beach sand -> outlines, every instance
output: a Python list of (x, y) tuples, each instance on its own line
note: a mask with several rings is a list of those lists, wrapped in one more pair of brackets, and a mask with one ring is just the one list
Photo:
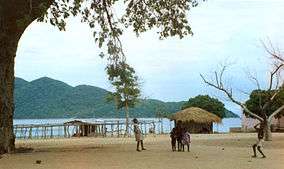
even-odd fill
[[(33, 150), (20, 153), (2, 155), (0, 162), (0, 169), (284, 169), (284, 133), (273, 133), (273, 141), (265, 142), (264, 152), (268, 157), (264, 159), (260, 158), (251, 158), (252, 152), (251, 146), (256, 140), (256, 133), (240, 133), (236, 134), (192, 134), (192, 146), (190, 152), (172, 152), (171, 149), (169, 135), (149, 136), (145, 137), (145, 143), (146, 151), (136, 152), (136, 143), (134, 138), (82, 138), (60, 139), (36, 140), (16, 140), (16, 147), (32, 148)], [(40, 164), (36, 164), (36, 160), (40, 160)]]

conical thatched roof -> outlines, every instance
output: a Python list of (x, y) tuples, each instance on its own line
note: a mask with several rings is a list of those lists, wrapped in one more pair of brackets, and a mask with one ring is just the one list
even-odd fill
[(205, 123), (209, 123), (213, 122), (217, 123), (221, 123), (221, 118), (203, 109), (196, 107), (192, 107), (185, 109), (178, 112), (172, 115), (170, 118), (172, 120), (180, 121), (185, 122)]

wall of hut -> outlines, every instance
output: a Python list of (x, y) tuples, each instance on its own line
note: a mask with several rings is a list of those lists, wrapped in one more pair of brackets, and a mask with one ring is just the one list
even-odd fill
[(208, 134), (213, 133), (213, 123), (203, 123), (187, 122), (183, 122), (182, 124), (183, 128), (184, 128), (191, 133), (197, 133)]

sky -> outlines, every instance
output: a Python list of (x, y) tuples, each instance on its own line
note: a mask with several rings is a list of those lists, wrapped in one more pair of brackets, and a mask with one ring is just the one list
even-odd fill
[[(142, 97), (158, 99), (165, 101), (177, 101), (186, 100), (199, 94), (207, 94), (220, 99), (233, 109), (238, 109), (230, 104), (226, 98), (217, 91), (205, 85), (200, 77), (202, 73), (211, 80), (214, 70), (219, 70), (221, 65), (226, 64), (230, 65), (225, 76), (225, 84), (232, 87), (236, 97), (242, 101), (248, 97), (242, 92), (248, 92), (256, 87), (248, 78), (248, 72), (256, 76), (264, 88), (268, 77), (267, 73), (271, 68), (271, 62), (261, 43), (271, 41), (276, 48), (284, 49), (284, 5), (284, 1), (280, 0), (209, 0), (199, 4), (197, 8), (192, 8), (188, 16), (194, 35), (181, 40), (177, 38), (169, 38), (165, 40), (159, 40), (155, 31), (149, 31), (138, 37), (130, 31), (125, 31), (122, 40), (128, 63), (134, 67), (140, 79), (142, 91)], [(84, 84), (101, 87), (111, 91), (112, 89), (105, 72), (106, 61), (98, 56), (101, 51), (94, 42), (92, 32), (87, 25), (80, 23), (79, 19), (73, 18), (68, 20), (67, 30), (63, 32), (48, 24), (34, 22), (29, 26), (21, 37), (17, 52), (15, 73), (17, 77), (30, 81), (44, 76), (63, 81), (73, 86)]]

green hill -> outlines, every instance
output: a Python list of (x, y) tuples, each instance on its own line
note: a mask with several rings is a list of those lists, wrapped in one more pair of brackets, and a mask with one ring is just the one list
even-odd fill
[[(108, 91), (97, 87), (85, 85), (81, 85), (74, 87), (60, 81), (45, 77), (29, 82), (28, 82), (20, 78), (15, 79), (15, 119), (32, 118), (91, 118), (89, 117), (103, 118), (124, 117), (124, 113), (115, 109), (114, 103), (107, 103), (106, 98), (109, 92)], [(146, 100), (141, 100), (135, 108), (130, 109), (130, 115), (133, 117), (156, 117), (155, 112), (160, 111), (171, 113), (178, 111), (183, 103), (184, 102), (164, 102), (157, 100), (148, 99)]]
[[(73, 87), (63, 82), (46, 77), (45, 77), (29, 82), (19, 78), (15, 79), (15, 113), (14, 118), (19, 119), (59, 118), (119, 118), (124, 117), (123, 111), (117, 111), (115, 108), (114, 103), (107, 103), (106, 98), (109, 92), (104, 89), (92, 86), (84, 85)], [(178, 102), (164, 102), (159, 100), (149, 99), (142, 99), (135, 107), (130, 109), (130, 117), (156, 117), (156, 112), (171, 113), (177, 112), (185, 102), (184, 101)]]
[(228, 118), (240, 118), (240, 116), (234, 113), (233, 112), (226, 109), (225, 113), (225, 117)]

